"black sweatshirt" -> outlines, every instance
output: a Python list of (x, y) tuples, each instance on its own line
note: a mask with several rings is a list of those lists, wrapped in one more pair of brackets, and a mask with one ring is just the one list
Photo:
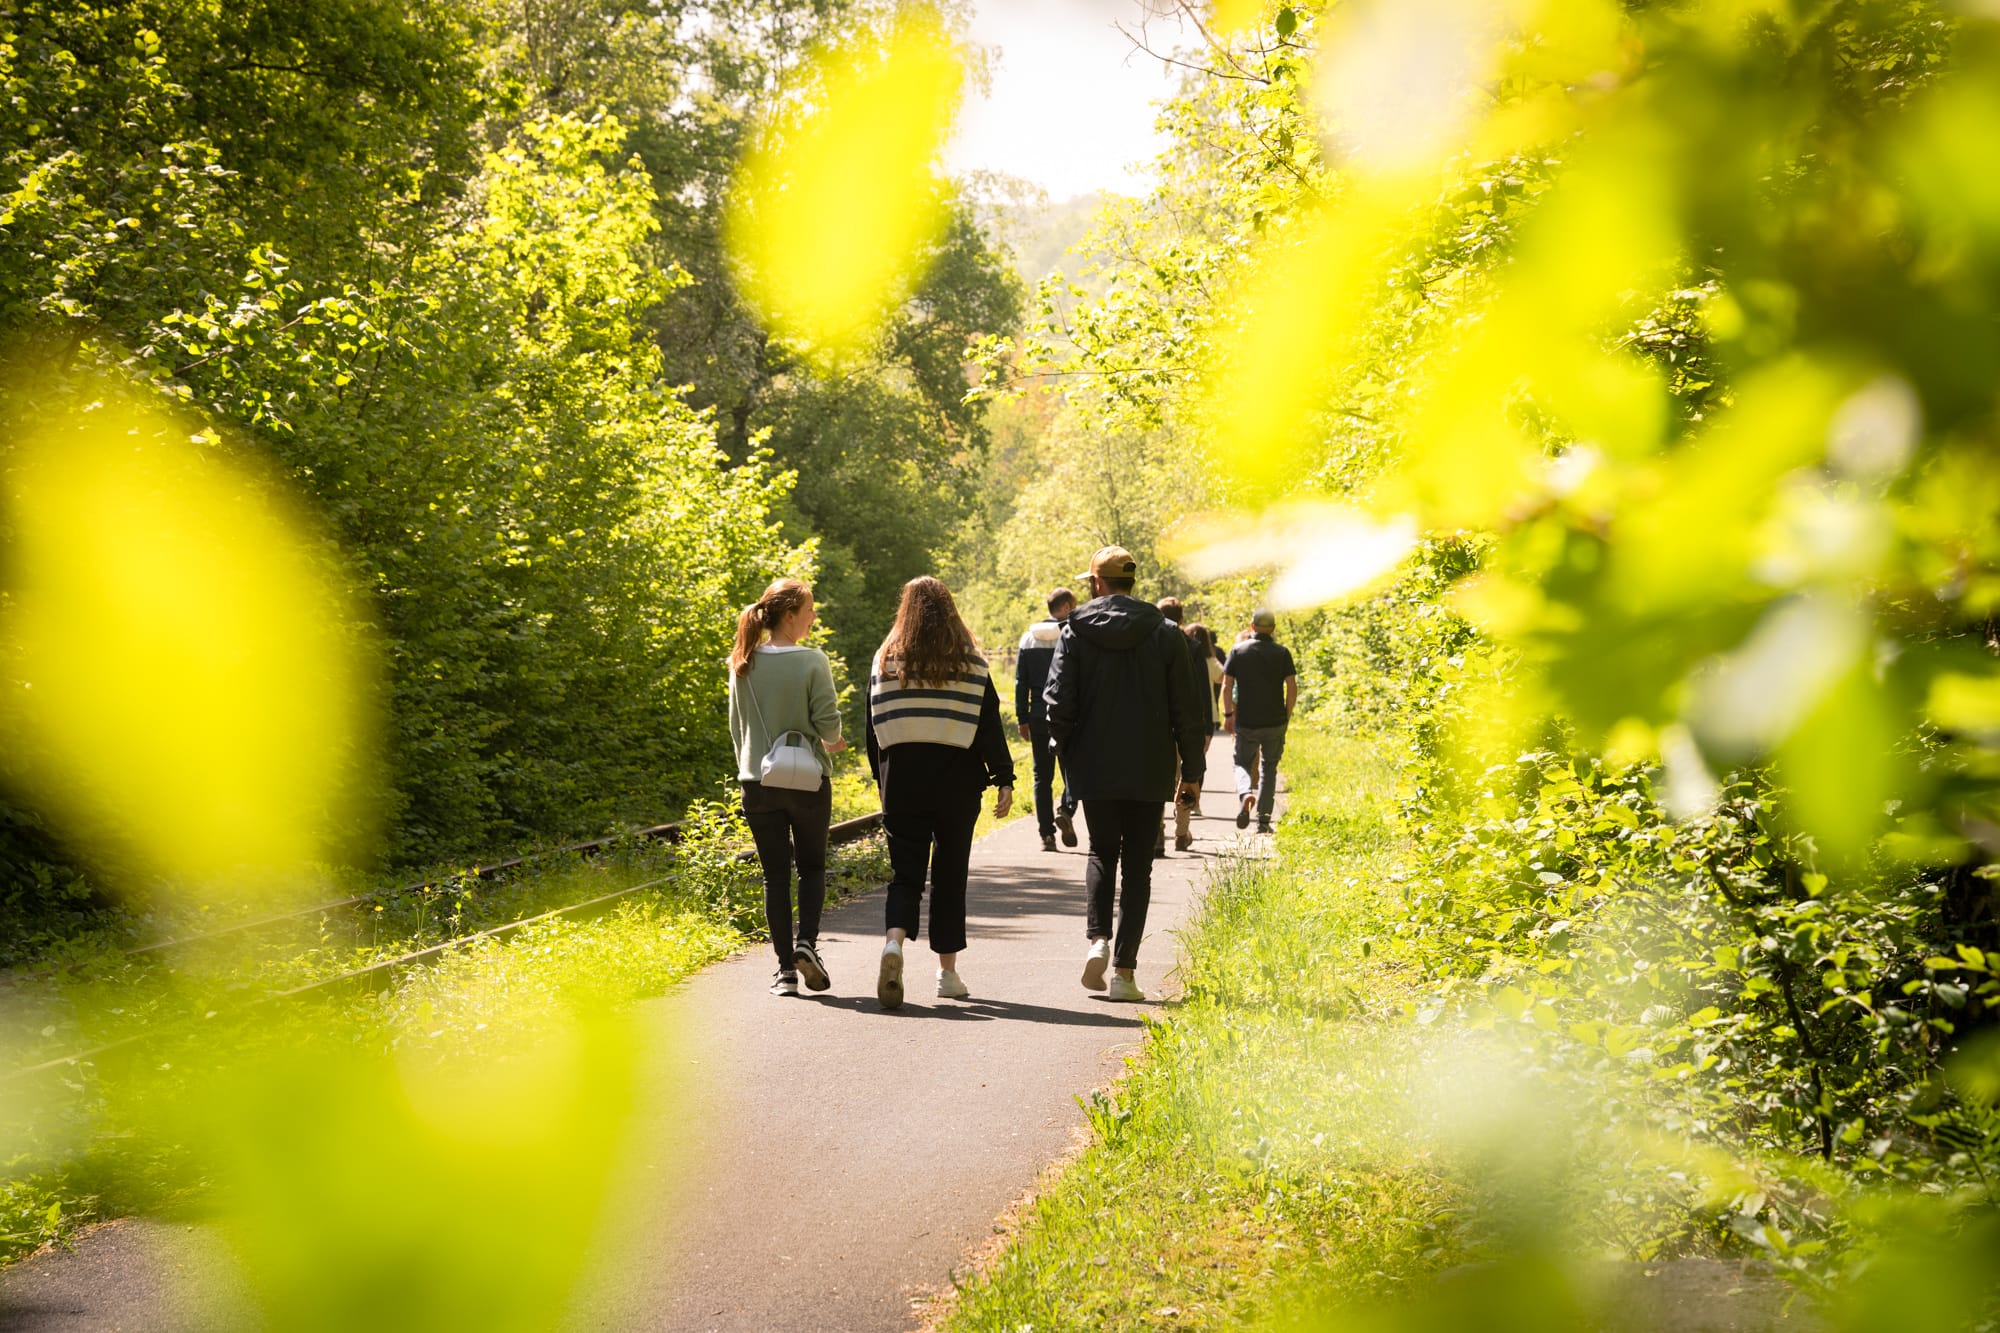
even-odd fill
[(1069, 788), (1079, 800), (1117, 799), (1165, 802), (1174, 798), (1176, 781), (1200, 782), (1205, 773), (1207, 716), (1194, 675), (1196, 657), (1184, 636), (1153, 605), (1120, 593), (1089, 601), (1064, 621), (1045, 690), (1050, 731), (1066, 765)]

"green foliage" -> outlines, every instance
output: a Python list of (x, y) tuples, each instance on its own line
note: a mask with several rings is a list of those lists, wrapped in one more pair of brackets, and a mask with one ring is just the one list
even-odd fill
[(1168, 1326), (1203, 1330), (1269, 1326), (1321, 1290), (1380, 1295), (1398, 1291), (1466, 1256), (1465, 1191), (1440, 1168), (1435, 1136), (1412, 1131), (1425, 1073), (1418, 1051), (1427, 1033), (1388, 1028), (1406, 986), (1382, 951), (1361, 955), (1397, 859), (1394, 768), (1379, 746), (1307, 734), (1287, 754), (1291, 796), (1281, 862), (1227, 864), (1211, 883), (1181, 943), (1182, 997), (1149, 1027), (1145, 1047), (1117, 1088), (1080, 1099), (1092, 1136), (1088, 1147), (1045, 1184), (1021, 1214), (1005, 1251), (959, 1290), (941, 1326), (954, 1331)]
[(679, 849), (682, 860), (681, 879), (684, 890), (705, 909), (738, 930), (751, 930), (762, 918), (763, 895), (758, 865), (742, 855), (750, 841), (749, 828), (741, 813), (740, 802), (725, 794), (721, 799), (701, 801), (690, 806), (683, 820)]
[[(7, 385), (7, 414), (22, 420), (68, 381), (104, 369), (146, 381), (217, 425), (219, 446), (275, 456), (325, 527), (330, 553), (386, 632), (390, 859), (405, 864), (666, 817), (724, 760), (719, 672), (732, 612), (777, 574), (816, 576), (835, 652), (865, 656), (879, 638), (903, 580), (932, 569), (970, 504), (985, 444), (983, 405), (965, 402), (961, 364), (969, 341), (1012, 328), (1019, 286), (957, 198), (924, 286), (862, 363), (822, 378), (755, 327), (722, 261), (718, 213), (740, 150), (812, 43), (892, 12), (871, 2), (636, 6), (617, 0), (538, 10), (466, 0), (410, 8), (371, 0), (229, 6), (126, 0), (115, 5), (16, 5), (0, 22), (0, 132), (8, 175), (0, 205), (0, 331), (61, 371)], [(61, 895), (38, 879), (50, 847), (6, 833), (7, 891), (37, 904)]]
[[(330, 554), (386, 631), (389, 856), (406, 864), (670, 815), (725, 760), (719, 671), (733, 611), (778, 573), (814, 574), (814, 529), (790, 497), (795, 478), (749, 444), (764, 425), (736, 421), (734, 463), (718, 448), (716, 419), (683, 403), (692, 367), (675, 316), (698, 287), (740, 322), (705, 223), (682, 210), (706, 188), (710, 210), (743, 129), (785, 65), (836, 16), (811, 5), (766, 28), (684, 27), (677, 16), (616, 6), (537, 18), (476, 5), (405, 8), (357, 0), (283, 7), (132, 4), (15, 7), (0, 26), (9, 191), (0, 210), (0, 327), (54, 370), (7, 385), (7, 414), (18, 421), (101, 369), (147, 381), (221, 427), (212, 443), (272, 455), (324, 525)], [(875, 597), (921, 569), (961, 492), (902, 455), (941, 461), (978, 448), (977, 413), (945, 395), (967, 325), (1009, 319), (1011, 295), (978, 237), (958, 227), (936, 290), (896, 333), (881, 372), (848, 395), (786, 379), (785, 439), (815, 470), (834, 461), (831, 437), (883, 444), (827, 478), (886, 477), (890, 500), (868, 513), (822, 485), (815, 504), (840, 530), (839, 575)], [(20, 935), (65, 928), (82, 882), (22, 809), (10, 812), (0, 846)], [(879, 576), (869, 532), (911, 534)], [(706, 112), (690, 113), (680, 90), (721, 70)]]
[[(1143, 539), (1171, 559), (1175, 519), (1203, 506), (1303, 495), (1410, 518), (1425, 535), (1411, 568), (1380, 596), (1288, 624), (1321, 725), (1385, 735), (1404, 752), (1399, 805), (1411, 838), (1395, 901), (1363, 938), (1409, 986), (1395, 1007), (1418, 1032), (1467, 1023), (1541, 1072), (1544, 1099), (1601, 1106), (1614, 1134), (1572, 1151), (1620, 1170), (1578, 1169), (1584, 1244), (1644, 1257), (1709, 1249), (1758, 1255), (1827, 1290), (1855, 1328), (1935, 1285), (1943, 1327), (1989, 1300), (1892, 1235), (1903, 1224), (1969, 1264), (1988, 1251), (1996, 1143), (1977, 1039), (1993, 1025), (1995, 742), (1993, 611), (2000, 497), (1994, 486), (1992, 161), (1997, 34), (1991, 20), (1924, 4), (1611, 6), (1580, 2), (1526, 12), (1440, 119), (1442, 138), (1387, 166), (1364, 118), (1338, 120), (1339, 81), (1481, 42), (1476, 20), (1409, 31), (1415, 6), (1291, 5), (1270, 25), (1186, 49), (1157, 191), (1101, 215), (1096, 293), (1045, 282), (1029, 336), (988, 347), (989, 390), (1047, 374), (1065, 398), (1040, 414), (1114, 457), (1127, 439), (1163, 442), (1115, 470), (1128, 489), (1163, 496)], [(1107, 510), (1102, 494), (1039, 479), (1074, 464), (1074, 448), (994, 463), (1027, 482), (987, 531), (1046, 541)], [(1243, 1010), (1278, 1001), (1313, 962), (1286, 939), (1284, 906), (1257, 898), (1270, 930), (1195, 974)], [(1299, 411), (1228, 397), (1235, 353), (1255, 340)], [(1029, 589), (1001, 579), (990, 598), (1021, 614)], [(1296, 568), (1329, 555), (1306, 542), (1273, 562)], [(1226, 605), (1251, 585), (1192, 590)], [(1234, 912), (1226, 884), (1207, 910)]]

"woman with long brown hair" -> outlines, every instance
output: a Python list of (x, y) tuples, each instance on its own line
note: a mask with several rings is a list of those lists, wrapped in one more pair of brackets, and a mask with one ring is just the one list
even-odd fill
[(1004, 817), (1010, 808), (1015, 773), (989, 668), (944, 582), (924, 575), (905, 583), (896, 619), (872, 664), (866, 734), (868, 756), (879, 787), (892, 874), (886, 911), (887, 934), (878, 972), (878, 998), (885, 1008), (897, 1008), (903, 1000), (903, 943), (916, 935), (927, 871), (931, 890), (930, 945), (938, 958), (937, 995), (961, 1000), (969, 994), (957, 972), (957, 955), (965, 947), (966, 891), (971, 847), (983, 789), (997, 786), (995, 817)]
[[(831, 982), (816, 946), (825, 893), (825, 873), (831, 806), (831, 755), (845, 748), (830, 664), (822, 651), (801, 644), (817, 614), (810, 586), (786, 577), (770, 584), (759, 599), (741, 612), (729, 661), (728, 718), (742, 792), (742, 809), (753, 838), (764, 882), (767, 925), (779, 967), (770, 989), (774, 995), (797, 995), (800, 975), (812, 990), (826, 990)], [(816, 791), (764, 783), (763, 767), (776, 742), (794, 733), (806, 738), (822, 772)], [(798, 882), (798, 922), (794, 935), (791, 880), (795, 864)]]
[(1211, 734), (1215, 731), (1218, 724), (1220, 692), (1225, 656), (1217, 644), (1212, 630), (1204, 624), (1198, 622), (1185, 627), (1184, 632), (1196, 645), (1198, 658), (1210, 691), (1208, 721)]

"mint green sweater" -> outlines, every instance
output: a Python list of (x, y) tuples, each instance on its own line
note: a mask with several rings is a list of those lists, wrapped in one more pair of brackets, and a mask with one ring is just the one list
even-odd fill
[[(756, 781), (760, 775), (762, 761), (776, 737), (792, 730), (808, 735), (824, 772), (831, 776), (833, 766), (823, 744), (841, 739), (840, 718), (830, 665), (822, 651), (807, 647), (776, 648), (768, 646), (756, 650), (746, 676), (729, 675), (729, 729), (737, 761), (739, 781)], [(754, 705), (745, 691), (754, 691)]]

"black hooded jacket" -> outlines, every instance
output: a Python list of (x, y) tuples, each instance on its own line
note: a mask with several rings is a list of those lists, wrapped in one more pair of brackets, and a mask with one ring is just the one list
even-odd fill
[(1071, 792), (1080, 800), (1172, 800), (1178, 780), (1199, 783), (1205, 772), (1206, 730), (1197, 686), (1183, 635), (1151, 604), (1120, 593), (1085, 603), (1063, 622), (1044, 691), (1049, 729), (1064, 760)]

